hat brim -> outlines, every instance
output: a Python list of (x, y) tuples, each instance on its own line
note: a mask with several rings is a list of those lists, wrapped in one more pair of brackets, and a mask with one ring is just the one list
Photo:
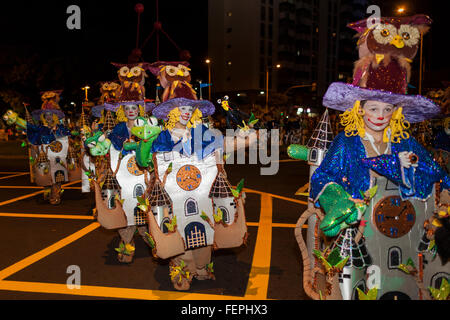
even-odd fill
[(198, 108), (202, 113), (203, 117), (211, 115), (215, 112), (215, 107), (210, 101), (206, 100), (195, 100), (184, 98), (173, 98), (162, 103), (157, 106), (153, 111), (153, 115), (158, 119), (167, 120), (167, 116), (172, 109), (182, 106), (190, 106)]
[(336, 82), (330, 85), (323, 98), (323, 105), (332, 109), (340, 111), (344, 111), (352, 107), (356, 101), (369, 100), (381, 101), (383, 102), (402, 107), (405, 118), (409, 123), (417, 123), (437, 116), (440, 112), (440, 108), (431, 100), (425, 97), (418, 95), (408, 95), (398, 94), (386, 91), (363, 88), (351, 84)]
[(40, 110), (35, 110), (31, 112), (32, 117), (36, 120), (39, 120), (42, 113), (46, 113), (49, 112), (57, 115), (59, 119), (61, 119), (65, 117), (65, 115), (63, 111), (56, 109), (38, 109)]
[(91, 112), (94, 117), (101, 117), (101, 112), (105, 109), (114, 112), (116, 112), (120, 106), (125, 105), (138, 105), (145, 106), (145, 112), (148, 113), (152, 112), (152, 111), (156, 106), (154, 103), (142, 101), (125, 101), (121, 102), (111, 103), (106, 103), (102, 105), (98, 105), (93, 107)]

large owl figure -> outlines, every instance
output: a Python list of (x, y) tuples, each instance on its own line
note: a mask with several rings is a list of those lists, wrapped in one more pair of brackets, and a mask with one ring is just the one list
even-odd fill
[[(381, 17), (378, 22), (372, 23), (370, 19), (366, 19), (347, 25), (351, 28), (357, 31), (359, 56), (359, 60), (355, 63), (353, 84), (363, 87), (378, 87), (377, 82), (390, 82), (394, 87), (390, 88), (392, 92), (405, 93), (410, 79), (411, 69), (410, 64), (415, 56), (419, 47), (421, 36), (427, 32), (431, 23), (431, 19), (425, 15), (417, 15), (410, 17)], [(400, 84), (401, 88), (395, 86)]]
[(188, 62), (172, 62), (158, 61), (150, 65), (148, 69), (157, 77), (164, 90), (161, 100), (163, 102), (176, 97), (185, 97), (193, 100), (197, 100), (196, 92), (195, 91), (190, 83), (191, 79), (190, 70)]
[(62, 90), (52, 90), (54, 91), (49, 91), (41, 92), (41, 96), (42, 104), (41, 109), (60, 109), (59, 103), (60, 99), (60, 95), (62, 92)]
[(118, 98), (120, 94), (120, 92), (121, 86), (116, 82), (112, 81), (110, 82), (101, 82), (100, 85), (100, 91), (101, 95), (99, 99), (99, 104), (103, 104), (106, 102), (115, 102)]
[(145, 99), (145, 90), (144, 86), (147, 75), (145, 71), (147, 63), (121, 64), (111, 63), (118, 68), (118, 76), (121, 86), (119, 93), (119, 99), (122, 101), (139, 101)]

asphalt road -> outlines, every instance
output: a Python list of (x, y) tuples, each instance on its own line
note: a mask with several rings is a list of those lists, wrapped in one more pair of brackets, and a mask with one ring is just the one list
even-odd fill
[[(285, 159), (280, 161), (277, 175), (261, 176), (259, 165), (227, 165), (226, 169), (231, 183), (235, 185), (241, 178), (245, 179), (244, 187), (247, 195), (245, 207), (249, 236), (247, 245), (239, 248), (214, 251), (213, 258), (216, 280), (199, 281), (194, 279), (189, 292), (180, 292), (173, 289), (168, 275), (168, 261), (153, 258), (149, 249), (139, 236), (135, 236), (136, 253), (132, 264), (122, 264), (117, 261), (114, 248), (118, 247), (119, 239), (117, 232), (103, 229), (92, 216), (92, 202), (87, 194), (82, 194), (78, 183), (65, 187), (61, 205), (54, 206), (42, 201), (42, 190), (30, 183), (27, 160), (23, 158), (3, 156), (0, 160), (0, 245), (0, 300), (19, 299), (71, 300), (82, 299), (159, 299), (168, 300), (181, 299), (200, 300), (239, 299), (262, 300), (268, 299), (285, 300), (308, 300), (302, 288), (302, 266), (300, 253), (294, 235), (294, 228), (298, 218), (306, 208), (306, 197), (294, 195), (297, 190), (308, 182), (308, 168), (307, 163)], [(72, 273), (68, 269), (71, 265), (80, 269), (81, 289), (68, 289), (67, 282)]]

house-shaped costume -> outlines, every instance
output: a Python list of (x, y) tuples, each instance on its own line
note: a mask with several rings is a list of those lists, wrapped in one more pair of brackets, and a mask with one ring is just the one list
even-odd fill
[[(117, 102), (106, 101), (102, 104), (94, 107), (92, 111), (94, 116), (103, 116), (97, 129), (85, 142), (90, 154), (96, 157), (106, 159), (106, 166), (96, 167), (96, 175), (97, 179), (94, 183), (98, 221), (105, 229), (117, 229), (121, 239), (120, 248), (117, 249), (119, 261), (128, 263), (132, 261), (134, 254), (134, 236), (136, 229), (146, 242), (147, 220), (145, 211), (139, 208), (139, 199), (144, 198), (152, 180), (150, 171), (146, 167), (142, 167), (138, 164), (136, 151), (128, 146), (135, 145), (138, 139), (131, 131), (142, 122), (154, 129), (154, 135), (147, 143), (151, 143), (156, 137), (160, 130), (156, 122), (149, 125), (145, 118), (155, 105), (145, 100), (143, 86), (143, 79), (135, 79), (130, 72), (135, 66), (120, 65), (119, 75), (122, 87)], [(128, 82), (127, 78), (137, 80), (132, 84)], [(129, 75), (123, 71), (128, 70)], [(112, 114), (116, 114), (113, 120)], [(141, 67), (136, 67), (141, 71)]]
[(26, 131), (28, 141), (30, 145), (30, 160), (32, 158), (31, 175), (37, 185), (50, 188), (50, 192), (44, 192), (44, 198), (48, 195), (50, 203), (55, 204), (59, 204), (61, 200), (60, 196), (62, 183), (66, 182), (79, 180), (81, 175), (81, 167), (79, 158), (74, 151), (74, 146), (70, 139), (71, 135), (76, 133), (69, 130), (62, 122), (65, 116), (58, 104), (61, 91), (46, 91), (41, 94), (42, 104), (41, 109), (35, 110), (30, 115), (27, 110), (26, 120), (19, 118), (13, 111), (7, 111), (4, 117), (10, 124), (14, 123)]
[[(153, 115), (166, 122), (166, 130), (162, 131), (151, 148), (154, 154), (155, 176), (156, 181), (152, 195), (159, 195), (158, 205), (153, 207), (155, 196), (151, 200), (154, 216), (150, 218), (150, 232), (156, 243), (156, 255), (163, 258), (170, 258), (170, 275), (175, 288), (181, 290), (189, 289), (192, 277), (202, 280), (214, 278), (211, 259), (211, 251), (213, 247), (229, 247), (242, 245), (246, 234), (245, 217), (242, 199), (234, 197), (221, 162), (221, 151), (223, 147), (223, 137), (213, 133), (201, 123), (201, 118), (210, 115), (214, 112), (214, 105), (207, 100), (195, 100), (179, 97), (160, 104), (153, 110)], [(184, 118), (187, 124), (178, 126), (183, 118), (185, 107), (191, 107), (191, 114)], [(227, 239), (227, 231), (232, 239)], [(154, 228), (151, 224), (156, 224), (158, 228)], [(167, 230), (170, 226), (174, 230)]]
[[(319, 250), (330, 247), (325, 256), (339, 252), (339, 259), (332, 257), (338, 268), (327, 269), (327, 277), (335, 279), (322, 292), (324, 298), (359, 299), (358, 289), (366, 293), (370, 289), (377, 290), (377, 299), (424, 299), (429, 297), (428, 287), (439, 288), (442, 280), (449, 278), (448, 266), (442, 264), (436, 256), (425, 227), (438, 209), (441, 191), (448, 192), (450, 180), (444, 171), (424, 148), (406, 132), (409, 123), (415, 123), (431, 118), (439, 113), (439, 107), (424, 97), (405, 94), (409, 77), (409, 63), (393, 49), (383, 54), (372, 51), (371, 40), (412, 51), (408, 54), (413, 57), (420, 37), (419, 26), (430, 25), (429, 17), (419, 15), (414, 17), (392, 18), (382, 18), (380, 23), (368, 28), (365, 20), (348, 25), (360, 32), (359, 46), (361, 59), (355, 64), (353, 84), (331, 83), (323, 99), (323, 104), (330, 108), (345, 112), (341, 117), (345, 130), (334, 139), (319, 166), (312, 175), (310, 183), (310, 201), (317, 207), (307, 209), (315, 214), (318, 221), (311, 226), (315, 232), (309, 232), (307, 237), (309, 256), (315, 258), (306, 268), (314, 270), (321, 267)], [(391, 121), (384, 131), (382, 144), (377, 148), (372, 137), (364, 128), (367, 124), (365, 119), (363, 106), (366, 101), (378, 101), (395, 107)], [(315, 299), (319, 299), (319, 286), (317, 273), (304, 283), (305, 291)], [(410, 157), (407, 166), (402, 158), (406, 153)], [(389, 35), (392, 39), (386, 40)]]

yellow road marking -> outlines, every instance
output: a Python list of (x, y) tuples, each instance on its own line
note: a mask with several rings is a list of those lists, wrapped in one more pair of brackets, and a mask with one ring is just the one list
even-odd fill
[(6, 176), (2, 177), (0, 177), (0, 180), (11, 178), (21, 176), (30, 174), (27, 172), (24, 173), (19, 173)]
[(261, 210), (259, 224), (254, 252), (253, 256), (252, 265), (245, 295), (246, 298), (255, 299), (266, 299), (267, 295), (269, 279), (269, 274), (271, 258), (270, 254), (271, 250), (272, 230), (271, 226), (272, 222), (272, 196), (265, 194), (261, 194)]
[(36, 262), (58, 250), (67, 245), (77, 240), (92, 231), (98, 228), (101, 224), (94, 222), (82, 229), (53, 244), (46, 248), (41, 250), (6, 268), (0, 271), (0, 280), (4, 280), (4, 279), (21, 270)]
[(306, 189), (307, 191), (309, 187), (309, 183), (306, 183), (305, 185), (301, 187), (296, 191), (295, 195), (304, 195), (309, 196), (309, 193), (305, 193)]
[(0, 174), (19, 174), (24, 173), (22, 174), (28, 173), (30, 172), (19, 172), (9, 171), (7, 172), (0, 172)]
[[(18, 197), (8, 200), (1, 202), (0, 201), (0, 206), (2, 206), (8, 204), (25, 199), (29, 198), (42, 193), (44, 192), (44, 190), (40, 190), (40, 191), (33, 192), (33, 193)], [(76, 181), (70, 182), (66, 184), (62, 185), (62, 188), (66, 188), (66, 187), (76, 183), (78, 183), (82, 180), (78, 180)]]
[[(39, 186), (0, 186), (0, 189), (42, 189), (45, 187)], [(80, 187), (64, 187), (64, 189), (72, 189), (77, 190), (82, 188)]]
[(66, 284), (62, 284), (35, 282), (16, 281), (4, 280), (0, 282), (0, 290), (5, 290), (27, 292), (62, 294), (89, 296), (112, 298), (134, 299), (151, 300), (242, 300), (246, 297), (212, 294), (203, 294), (186, 292), (153, 290), (143, 289), (138, 289), (111, 287), (80, 285), (80, 289), (69, 289)]
[(244, 191), (247, 193), (252, 193), (269, 196), (273, 198), (277, 198), (283, 200), (296, 203), (307, 205), (308, 203), (305, 201), (300, 200), (286, 197), (274, 194), (256, 190), (247, 188), (243, 188), (243, 192)]
[(94, 218), (93, 216), (81, 215), (68, 215), (48, 214), (37, 214), (17, 213), (6, 213), (0, 212), (0, 216), (3, 217), (16, 217), (37, 218), (41, 218), (62, 219), (72, 219), (89, 220), (93, 220)]
[[(273, 223), (272, 222), (271, 227), (289, 228), (295, 228), (296, 226), (296, 224), (280, 223)], [(247, 226), (258, 227), (259, 227), (260, 223), (258, 222), (247, 222)], [(308, 227), (307, 224), (305, 224), (301, 227), (306, 229)]]

